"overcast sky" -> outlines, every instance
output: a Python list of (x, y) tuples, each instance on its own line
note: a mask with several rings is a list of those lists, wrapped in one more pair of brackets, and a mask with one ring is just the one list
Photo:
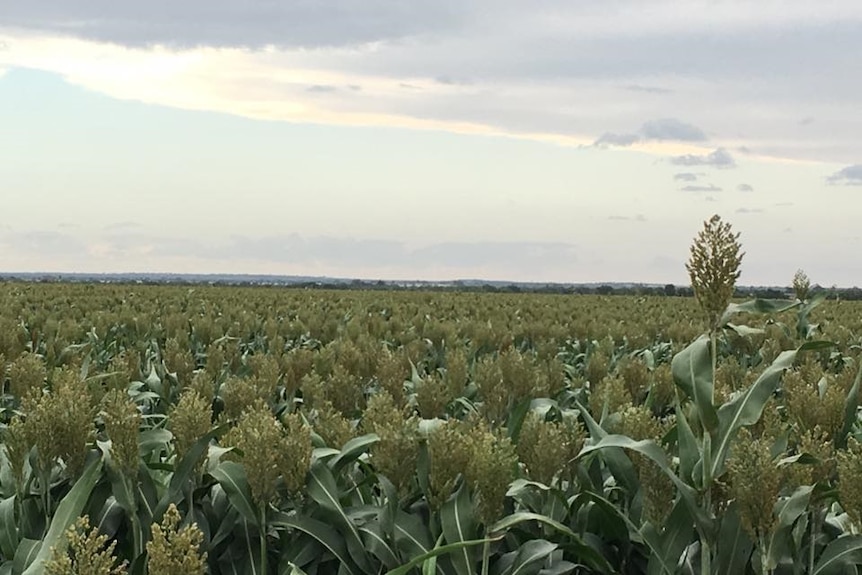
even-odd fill
[(408, 0), (252, 1), (0, 0), (0, 271), (272, 273), (395, 279), (475, 278), (571, 282), (632, 281), (685, 284), (688, 246), (706, 218), (717, 212), (740, 232), (746, 253), (740, 284), (787, 285), (798, 267), (821, 285), (862, 286), (862, 3), (857, 0), (582, 1), (578, 0)]

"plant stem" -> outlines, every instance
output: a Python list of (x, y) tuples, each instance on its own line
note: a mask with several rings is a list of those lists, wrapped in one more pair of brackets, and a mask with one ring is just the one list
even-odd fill
[(487, 531), (485, 535), (486, 540), (483, 546), (483, 556), (482, 571), (482, 575), (488, 575), (489, 564), (490, 554), (490, 541), (487, 540), (488, 536)]
[(259, 540), (261, 559), (261, 575), (267, 575), (267, 552), (266, 529), (266, 506), (262, 504), (260, 515), (259, 536)]
[(809, 566), (808, 573), (814, 573), (815, 557), (815, 542), (817, 534), (819, 530), (819, 513), (816, 509), (811, 512), (809, 542)]

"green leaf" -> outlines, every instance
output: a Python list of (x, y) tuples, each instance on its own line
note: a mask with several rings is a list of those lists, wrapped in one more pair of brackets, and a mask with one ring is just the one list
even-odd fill
[(718, 411), (719, 423), (718, 438), (713, 448), (713, 454), (712, 467), (710, 476), (716, 478), (723, 472), (724, 466), (731, 443), (740, 427), (752, 425), (758, 421), (765, 405), (777, 388), (784, 370), (791, 367), (797, 355), (797, 350), (783, 351), (745, 392), (721, 406)]
[(306, 516), (291, 516), (279, 511), (271, 517), (269, 522), (270, 526), (295, 529), (308, 534), (319, 542), (334, 555), (344, 569), (351, 575), (360, 575), (361, 571), (353, 561), (345, 545), (344, 538), (335, 530), (325, 523)]
[(329, 465), (333, 472), (337, 474), (344, 467), (352, 463), (371, 448), (375, 444), (379, 442), (380, 438), (375, 434), (367, 434), (362, 436), (353, 438), (346, 442), (336, 457), (329, 461)]
[(673, 378), (677, 386), (681, 388), (694, 402), (698, 412), (698, 416), (707, 431), (712, 435), (718, 426), (718, 419), (713, 402), (714, 388), (711, 351), (711, 341), (709, 336), (703, 335), (673, 357), (671, 364)]
[(647, 575), (656, 575), (676, 572), (676, 567), (685, 549), (693, 541), (694, 528), (690, 513), (684, 502), (680, 499), (675, 504), (667, 518), (661, 531), (650, 522), (645, 523), (641, 529), (641, 534), (645, 542), (651, 551), (647, 567)]
[(723, 514), (719, 531), (719, 544), (716, 549), (715, 562), (715, 574), (720, 575), (735, 575), (745, 572), (745, 567), (751, 555), (754, 545), (742, 527), (738, 512), (738, 505), (734, 501)]
[(138, 440), (139, 450), (142, 456), (146, 456), (155, 450), (163, 448), (167, 449), (173, 437), (172, 433), (166, 429), (162, 428), (152, 428), (141, 432)]
[(712, 521), (705, 511), (698, 505), (696, 493), (692, 487), (681, 480), (668, 466), (668, 459), (663, 449), (651, 440), (635, 441), (628, 437), (619, 435), (609, 435), (598, 443), (584, 448), (579, 455), (579, 458), (593, 451), (609, 448), (621, 448), (633, 450), (653, 460), (675, 485), (699, 531), (703, 533), (712, 533)]
[[(476, 536), (477, 526), (473, 513), (473, 506), (467, 486), (463, 482), (455, 495), (445, 502), (440, 511), (440, 518), (443, 534), (448, 544), (452, 545), (474, 540)], [(458, 575), (471, 575), (475, 572), (476, 558), (470, 545), (464, 545), (457, 548), (452, 557), (452, 561)]]
[(537, 539), (528, 541), (522, 544), (519, 549), (510, 570), (507, 571), (507, 575), (534, 575), (542, 568), (542, 564), (545, 560), (554, 550), (558, 548), (558, 544), (541, 539)]
[[(603, 461), (616, 479), (627, 491), (633, 497), (639, 488), (638, 474), (630, 460), (622, 449), (610, 447), (602, 450), (600, 454)], [(594, 441), (599, 441), (608, 436), (607, 432), (593, 419), (586, 408), (580, 402), (576, 402), (581, 412), (581, 416), (586, 424), (591, 437)]]
[(400, 553), (401, 557), (409, 560), (429, 552), (433, 547), (431, 537), (427, 527), (420, 517), (398, 510), (395, 515), (392, 534), (396, 549)]
[(24, 575), (42, 575), (44, 571), (44, 564), (51, 554), (51, 550), (59, 541), (68, 527), (74, 523), (85, 507), (92, 491), (102, 472), (102, 459), (100, 458), (91, 463), (64, 498), (60, 502), (53, 517), (47, 533), (43, 539), (42, 544), (35, 558), (28, 568), (24, 571)]
[(12, 562), (12, 574), (17, 575), (22, 574), (28, 567), (32, 565), (41, 549), (42, 544), (41, 541), (24, 538), (21, 541), (15, 552)]
[(0, 551), (5, 558), (13, 557), (19, 544), (18, 526), (15, 517), (15, 495), (0, 501)]
[(194, 444), (179, 463), (171, 477), (167, 490), (162, 496), (153, 512), (153, 522), (160, 522), (165, 512), (171, 503), (179, 503), (188, 485), (193, 479), (197, 469), (197, 464), (207, 451), (212, 440), (226, 432), (229, 428), (229, 424), (224, 424), (211, 430)]
[(739, 304), (733, 303), (728, 306), (722, 316), (720, 321), (720, 325), (725, 325), (733, 315), (740, 313), (777, 314), (792, 309), (801, 305), (798, 301), (756, 298)]
[(371, 570), (368, 556), (356, 525), (348, 516), (342, 506), (339, 499), (339, 491), (335, 480), (329, 467), (322, 462), (312, 465), (309, 475), (307, 489), (308, 494), (320, 507), (323, 514), (339, 528), (345, 540), (348, 551), (356, 564), (365, 571)]
[(862, 535), (857, 534), (839, 537), (828, 544), (820, 556), (811, 575), (825, 575), (835, 573), (844, 573), (846, 568), (857, 565), (862, 564)]
[(526, 512), (516, 512), (500, 520), (489, 528), (488, 533), (496, 535), (503, 534), (516, 525), (527, 522), (535, 521), (545, 525), (568, 537), (570, 547), (578, 553), (578, 559), (595, 570), (606, 573), (614, 572), (613, 568), (604, 557), (567, 526), (544, 515)]
[(773, 513), (778, 516), (778, 524), (770, 536), (767, 549), (760, 551), (767, 554), (769, 566), (776, 567), (786, 550), (791, 548), (794, 525), (801, 516), (807, 512), (814, 486), (801, 486), (795, 490), (791, 496), (779, 500), (774, 507)]
[(400, 562), (398, 558), (386, 539), (380, 526), (379, 522), (375, 520), (367, 523), (360, 527), (359, 530), (366, 548), (372, 554), (388, 569), (396, 568)]
[(222, 487), (233, 505), (248, 522), (259, 526), (260, 518), (258, 509), (252, 498), (244, 467), (238, 463), (231, 461), (224, 461), (210, 473)]
[(462, 549), (472, 548), (487, 543), (492, 543), (501, 539), (502, 537), (464, 541), (457, 543), (453, 543), (433, 548), (428, 552), (413, 559), (409, 562), (393, 570), (388, 571), (385, 575), (405, 575), (414, 568), (422, 564), (427, 560), (442, 555), (450, 553), (455, 554), (459, 553)]
[(686, 415), (678, 404), (676, 410), (676, 425), (680, 474), (683, 480), (691, 484), (696, 484), (694, 474), (695, 469), (702, 458), (698, 442), (690, 426)]

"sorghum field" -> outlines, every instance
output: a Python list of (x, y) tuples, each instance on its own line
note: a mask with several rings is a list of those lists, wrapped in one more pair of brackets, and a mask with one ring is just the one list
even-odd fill
[(730, 231), (712, 220), (695, 241), (689, 268), (697, 298), (382, 291), (336, 291), (235, 287), (0, 283), (0, 373), (3, 384), (0, 486), (0, 574), (319, 574), (562, 575), (568, 573), (855, 573), (862, 560), (862, 430), (857, 419), (862, 304), (810, 296), (803, 274), (794, 279), (795, 299), (731, 301), (739, 260)]

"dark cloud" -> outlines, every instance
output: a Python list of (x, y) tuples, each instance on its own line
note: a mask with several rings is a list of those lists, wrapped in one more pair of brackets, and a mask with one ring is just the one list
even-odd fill
[(673, 118), (663, 118), (646, 122), (641, 127), (636, 133), (605, 133), (596, 140), (593, 145), (600, 147), (609, 145), (623, 147), (632, 145), (640, 141), (668, 141), (701, 142), (707, 139), (706, 135), (700, 128)]
[(689, 182), (693, 182), (697, 181), (700, 176), (704, 175), (703, 173), (684, 172), (678, 173), (673, 176), (675, 181)]
[(637, 134), (626, 134), (604, 133), (592, 144), (598, 147), (613, 146), (626, 147), (638, 142), (642, 138)]
[(306, 91), (314, 93), (331, 93), (337, 91), (337, 87), (330, 85), (313, 85), (306, 88)]
[(722, 191), (722, 188), (712, 184), (707, 185), (688, 185), (681, 188), (680, 187), (680, 191), (689, 192), (718, 192)]
[(640, 132), (644, 139), (662, 141), (702, 142), (707, 140), (707, 136), (700, 128), (673, 118), (665, 118), (647, 122), (641, 127)]
[(734, 158), (723, 148), (719, 148), (714, 151), (705, 155), (696, 155), (690, 154), (678, 156), (671, 158), (670, 162), (675, 165), (684, 166), (704, 166), (720, 168), (731, 168), (736, 166)]
[(801, 126), (806, 126), (811, 124), (816, 120), (811, 116), (803, 118), (797, 123)]
[(862, 185), (862, 164), (858, 164), (854, 165), (848, 166), (834, 173), (827, 178), (828, 183), (836, 185), (848, 185), (857, 186)]
[(352, 91), (360, 91), (362, 90), (362, 86), (361, 85), (351, 84), (346, 87)]
[(749, 184), (745, 183), (742, 183), (737, 186), (736, 190), (743, 192), (750, 192), (754, 190), (753, 186)]
[(250, 0), (239, 3), (232, 0), (151, 0), (147, 2), (124, 2), (105, 0), (19, 2), (15, 0), (0, 0), (4, 26), (50, 31), (125, 45), (163, 45), (177, 47), (208, 46), (225, 46), (263, 48), (268, 46), (295, 47), (347, 46), (404, 38), (419, 34), (439, 32), (457, 27), (467, 16), (466, 10), (458, 10), (454, 0), (442, 0), (430, 3), (394, 3), (389, 0), (332, 0), (327, 2)]

